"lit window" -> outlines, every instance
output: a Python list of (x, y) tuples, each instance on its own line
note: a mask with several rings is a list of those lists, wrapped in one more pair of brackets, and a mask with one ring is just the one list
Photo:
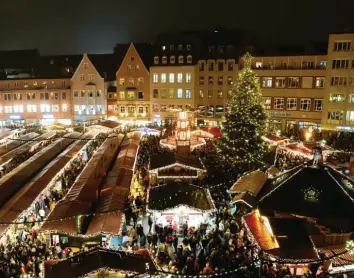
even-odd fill
[(256, 67), (257, 69), (261, 69), (263, 67), (263, 63), (261, 62), (256, 62)]
[(66, 97), (66, 92), (62, 92), (62, 99), (64, 99), (65, 101)]
[(184, 57), (180, 55), (178, 58), (178, 60), (179, 64), (183, 64), (184, 62)]
[(80, 74), (80, 81), (84, 81), (84, 74)]
[(128, 81), (128, 85), (130, 86), (134, 86), (134, 82), (135, 84), (134, 79), (135, 78), (129, 78)]
[(125, 99), (125, 91), (120, 91), (119, 93), (119, 97), (121, 100)]
[(17, 113), (23, 113), (23, 105), (14, 105), (14, 112)]
[(144, 107), (143, 106), (139, 106), (138, 108), (138, 112), (139, 114), (143, 114), (144, 112)]
[(316, 81), (315, 86), (317, 88), (324, 88), (325, 81), (325, 77), (316, 77)]
[(125, 85), (125, 78), (119, 78), (119, 85)]
[(304, 98), (300, 99), (300, 110), (303, 111), (310, 111), (311, 107), (311, 99), (302, 99)]
[(163, 56), (162, 59), (162, 64), (167, 64), (167, 56)]
[(213, 85), (213, 76), (209, 76), (208, 79), (208, 85)]
[(335, 124), (336, 122), (334, 121), (338, 121), (343, 120), (343, 114), (344, 114), (342, 110), (332, 110), (332, 109), (328, 111), (328, 114), (327, 119), (328, 119), (330, 123), (332, 119), (333, 120)]
[(274, 109), (280, 109), (278, 110), (284, 109), (284, 98), (280, 98), (276, 97), (274, 99)]
[(74, 105), (74, 110), (75, 112), (79, 112), (80, 110), (80, 105)]
[(185, 97), (186, 99), (190, 99), (191, 97), (191, 90), (190, 89), (186, 89), (185, 92)]
[(271, 97), (264, 97), (262, 98), (265, 109), (271, 109)]
[(354, 94), (352, 93), (353, 94), (348, 94), (348, 102), (350, 103), (354, 103)]
[(183, 97), (183, 89), (179, 88), (178, 90), (177, 88), (177, 97), (178, 99), (182, 99)]
[(345, 101), (345, 95), (343, 94), (330, 94), (329, 98), (329, 102), (334, 103), (340, 103)]
[(167, 109), (167, 105), (165, 104), (161, 104), (160, 106), (160, 110), (161, 112), (165, 112)]
[(262, 80), (262, 87), (263, 87), (267, 88), (272, 87), (272, 83), (273, 79), (272, 77), (263, 77)]
[(135, 71), (139, 71), (140, 67), (139, 65), (135, 65)]
[(159, 58), (160, 57), (156, 56), (154, 58), (154, 64), (159, 64)]
[(297, 108), (297, 98), (287, 98), (287, 110), (296, 110)]
[(217, 93), (217, 98), (222, 99), (223, 97), (223, 91), (219, 90)]
[(62, 112), (67, 112), (67, 104), (62, 104)]
[(174, 73), (169, 73), (169, 83), (174, 83), (174, 77), (175, 77)]
[(320, 64), (320, 68), (322, 69), (326, 69), (327, 67), (327, 61), (321, 61)]
[(181, 73), (177, 73), (177, 83), (183, 83), (183, 74)]
[(56, 105), (52, 105), (52, 112), (59, 112), (59, 105), (55, 104)]
[[(347, 111), (346, 118), (347, 121), (349, 122), (354, 122), (354, 111)], [(349, 123), (351, 124), (353, 123)]]
[(275, 80), (275, 87), (278, 88), (285, 88), (286, 80), (286, 78), (284, 77), (276, 77)]
[(40, 111), (43, 112), (50, 112), (50, 105), (48, 104), (40, 104)]
[(108, 111), (113, 111), (113, 105), (108, 105), (107, 108), (108, 106)]
[(233, 71), (234, 69), (234, 62), (228, 62), (228, 71)]
[(202, 98), (200, 99), (204, 98), (204, 91), (203, 90), (199, 90), (199, 98)]
[(5, 113), (12, 113), (12, 106), (5, 106)]
[(132, 66), (131, 65), (127, 65), (127, 71), (131, 71), (132, 70)]
[(153, 82), (154, 84), (158, 83), (158, 75), (159, 74), (155, 73), (153, 75)]
[(213, 90), (208, 90), (208, 98), (213, 98)]
[(291, 88), (299, 88), (299, 77), (289, 77), (288, 80), (288, 87)]
[(314, 111), (322, 111), (323, 105), (323, 100), (321, 99), (315, 99), (314, 102)]
[(161, 83), (166, 83), (166, 73), (162, 73), (161, 76)]
[(153, 112), (159, 112), (159, 105), (157, 104), (153, 104)]
[(192, 57), (193, 56), (189, 55), (187, 57), (187, 64), (192, 64)]
[(175, 64), (175, 56), (171, 56), (170, 58), (170, 62), (171, 64)]
[(186, 82), (187, 84), (191, 83), (191, 73), (186, 73)]
[(36, 113), (37, 112), (36, 105), (30, 104), (28, 104), (27, 107), (27, 112), (30, 113)]
[(135, 92), (133, 91), (128, 91), (127, 94), (127, 99), (130, 100), (135, 100)]

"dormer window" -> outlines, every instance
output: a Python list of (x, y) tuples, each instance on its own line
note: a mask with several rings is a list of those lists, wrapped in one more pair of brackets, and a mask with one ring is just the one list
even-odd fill
[(191, 50), (191, 45), (189, 44), (186, 46), (187, 50)]
[(162, 64), (167, 64), (167, 56), (163, 56), (162, 59)]
[(192, 64), (192, 57), (193, 56), (189, 55), (187, 57), (187, 64)]
[(184, 58), (181, 54), (178, 58), (178, 60), (179, 64), (183, 64), (184, 62)]
[(183, 50), (183, 45), (178, 45), (178, 50), (181, 51)]
[(174, 45), (170, 45), (170, 51), (174, 51)]
[(159, 64), (159, 58), (160, 57), (156, 56), (154, 58), (154, 64)]
[(54, 60), (50, 60), (50, 64), (53, 65), (54, 64)]
[(166, 46), (162, 46), (162, 50), (165, 51), (166, 50)]
[(171, 64), (175, 64), (175, 56), (171, 56), (170, 58), (170, 62)]

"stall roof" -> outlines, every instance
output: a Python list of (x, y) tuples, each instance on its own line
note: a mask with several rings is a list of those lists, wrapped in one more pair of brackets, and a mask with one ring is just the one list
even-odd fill
[(27, 142), (25, 140), (30, 140), (35, 138), (39, 136), (39, 134), (34, 132), (32, 132), (25, 134), (25, 135), (18, 138), (25, 141), (15, 140), (10, 140), (6, 143), (0, 147), (0, 156), (1, 156), (24, 144)]
[(318, 255), (306, 229), (306, 219), (296, 218), (267, 218), (261, 215), (256, 211), (243, 217), (244, 222), (261, 249), (265, 251), (269, 254), (280, 258), (290, 263), (290, 260), (315, 260), (319, 259)]
[[(146, 264), (149, 264), (151, 270), (155, 269), (154, 264), (147, 250), (136, 253), (128, 253), (100, 248), (95, 248), (68, 259), (56, 263), (45, 261), (45, 278), (74, 278), (83, 276), (89, 273), (102, 268), (110, 268), (124, 271), (128, 271), (140, 273), (146, 272)], [(75, 263), (77, 257), (80, 257), (80, 262)]]
[(63, 151), (66, 147), (74, 142), (74, 141), (70, 139), (66, 139), (66, 137), (74, 138), (78, 138), (83, 134), (75, 132), (69, 134), (58, 140), (41, 150), (30, 158), (18, 166), (12, 171), (8, 174), (3, 177), (0, 181), (0, 205), (3, 206), (7, 202), (36, 174), (48, 163), (52, 160)]
[(163, 167), (167, 167), (177, 163), (202, 170), (204, 170), (204, 166), (200, 160), (199, 157), (188, 155), (181, 154), (177, 154), (170, 152), (168, 153), (158, 154), (151, 157), (150, 160), (150, 170), (154, 170)]
[[(77, 141), (63, 153), (57, 157), (38, 174), (34, 180), (27, 184), (8, 202), (0, 209), (0, 221), (5, 222), (12, 222), (16, 220), (16, 218), (32, 204), (40, 193), (45, 189), (48, 184), (55, 176), (82, 148), (88, 141)], [(93, 138), (93, 134), (86, 134), (81, 138), (88, 139)], [(0, 233), (6, 229), (9, 225), (0, 225)]]
[[(111, 171), (107, 175), (107, 177), (100, 193), (100, 200), (95, 212), (101, 212), (118, 210), (123, 208), (125, 197), (129, 192), (134, 170), (134, 163), (137, 155), (138, 147), (141, 137), (141, 133), (136, 133), (131, 137), (129, 133), (123, 141), (120, 153), (119, 154)], [(123, 213), (121, 212), (101, 215), (95, 215), (92, 219), (88, 228), (86, 234), (95, 234), (103, 232), (113, 234), (119, 234), (121, 229)]]
[[(93, 205), (97, 202), (99, 188), (117, 152), (121, 143), (121, 139), (113, 138), (108, 138), (98, 149), (88, 163), (76, 180), (64, 199), (59, 202), (47, 219), (51, 220), (64, 217), (70, 217), (82, 214), (90, 213)], [(76, 234), (76, 222), (74, 218), (60, 222), (48, 221), (42, 226), (42, 230), (58, 230), (67, 233)]]
[(256, 170), (240, 177), (234, 184), (230, 189), (231, 194), (232, 193), (236, 193), (247, 192), (254, 196), (256, 196), (262, 188), (268, 177), (268, 175), (260, 170)]
[(173, 182), (160, 186), (152, 187), (148, 192), (148, 197), (147, 201), (148, 205), (148, 209), (154, 211), (161, 211), (177, 207), (181, 205), (185, 205), (201, 211), (211, 211), (215, 210), (215, 206), (210, 194), (209, 190), (187, 183), (182, 183)]

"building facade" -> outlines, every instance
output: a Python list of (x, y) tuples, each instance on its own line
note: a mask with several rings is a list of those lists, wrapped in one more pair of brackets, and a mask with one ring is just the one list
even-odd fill
[(322, 115), (322, 128), (327, 129), (345, 131), (354, 131), (354, 34), (332, 34), (329, 36), (328, 49), (328, 67), (326, 73), (327, 82), (326, 83), (324, 102), (324, 107)]
[[(108, 109), (109, 113), (115, 112), (114, 114), (119, 121), (124, 122), (148, 123), (150, 118), (150, 74), (148, 68), (147, 68), (133, 43), (131, 43), (128, 48), (116, 74), (116, 86), (117, 90), (115, 94), (108, 93)], [(117, 103), (111, 103), (112, 97), (117, 99)]]
[[(252, 68), (259, 77), (260, 86), (262, 90), (264, 106), (268, 110), (273, 128), (277, 130), (287, 131), (289, 133), (296, 132), (300, 129), (320, 129), (323, 106), (323, 102), (326, 80), (326, 76), (327, 56), (321, 56), (309, 55), (307, 56), (295, 56), (255, 57), (252, 61)], [(241, 66), (243, 61), (240, 61)]]
[(98, 71), (90, 60), (87, 54), (84, 54), (82, 59), (70, 81), (72, 96), (73, 115), (73, 119), (78, 122), (82, 122), (93, 121), (106, 118), (106, 87), (104, 78), (100, 76)]

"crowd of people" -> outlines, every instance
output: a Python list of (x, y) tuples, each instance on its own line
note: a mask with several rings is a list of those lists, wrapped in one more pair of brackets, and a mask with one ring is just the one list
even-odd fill
[(6, 236), (1, 239), (0, 252), (0, 277), (26, 277), (40, 277), (43, 269), (43, 261), (51, 259), (63, 259), (73, 256), (73, 252), (71, 249), (59, 244), (51, 247), (47, 246), (39, 230), (41, 226), (42, 221), (46, 219), (57, 203), (64, 197), (75, 181), (76, 178), (85, 166), (95, 150), (99, 147), (103, 140), (89, 141), (86, 147), (86, 160), (82, 155), (78, 155), (75, 159), (71, 161), (69, 166), (63, 170), (63, 172), (53, 184), (37, 197), (36, 201), (25, 212), (23, 216), (19, 221), (25, 224), (11, 225), (7, 231)]
[(291, 152), (285, 149), (281, 148), (278, 147), (276, 151), (274, 166), (281, 171), (291, 169), (308, 161), (309, 161), (309, 159), (302, 155)]

